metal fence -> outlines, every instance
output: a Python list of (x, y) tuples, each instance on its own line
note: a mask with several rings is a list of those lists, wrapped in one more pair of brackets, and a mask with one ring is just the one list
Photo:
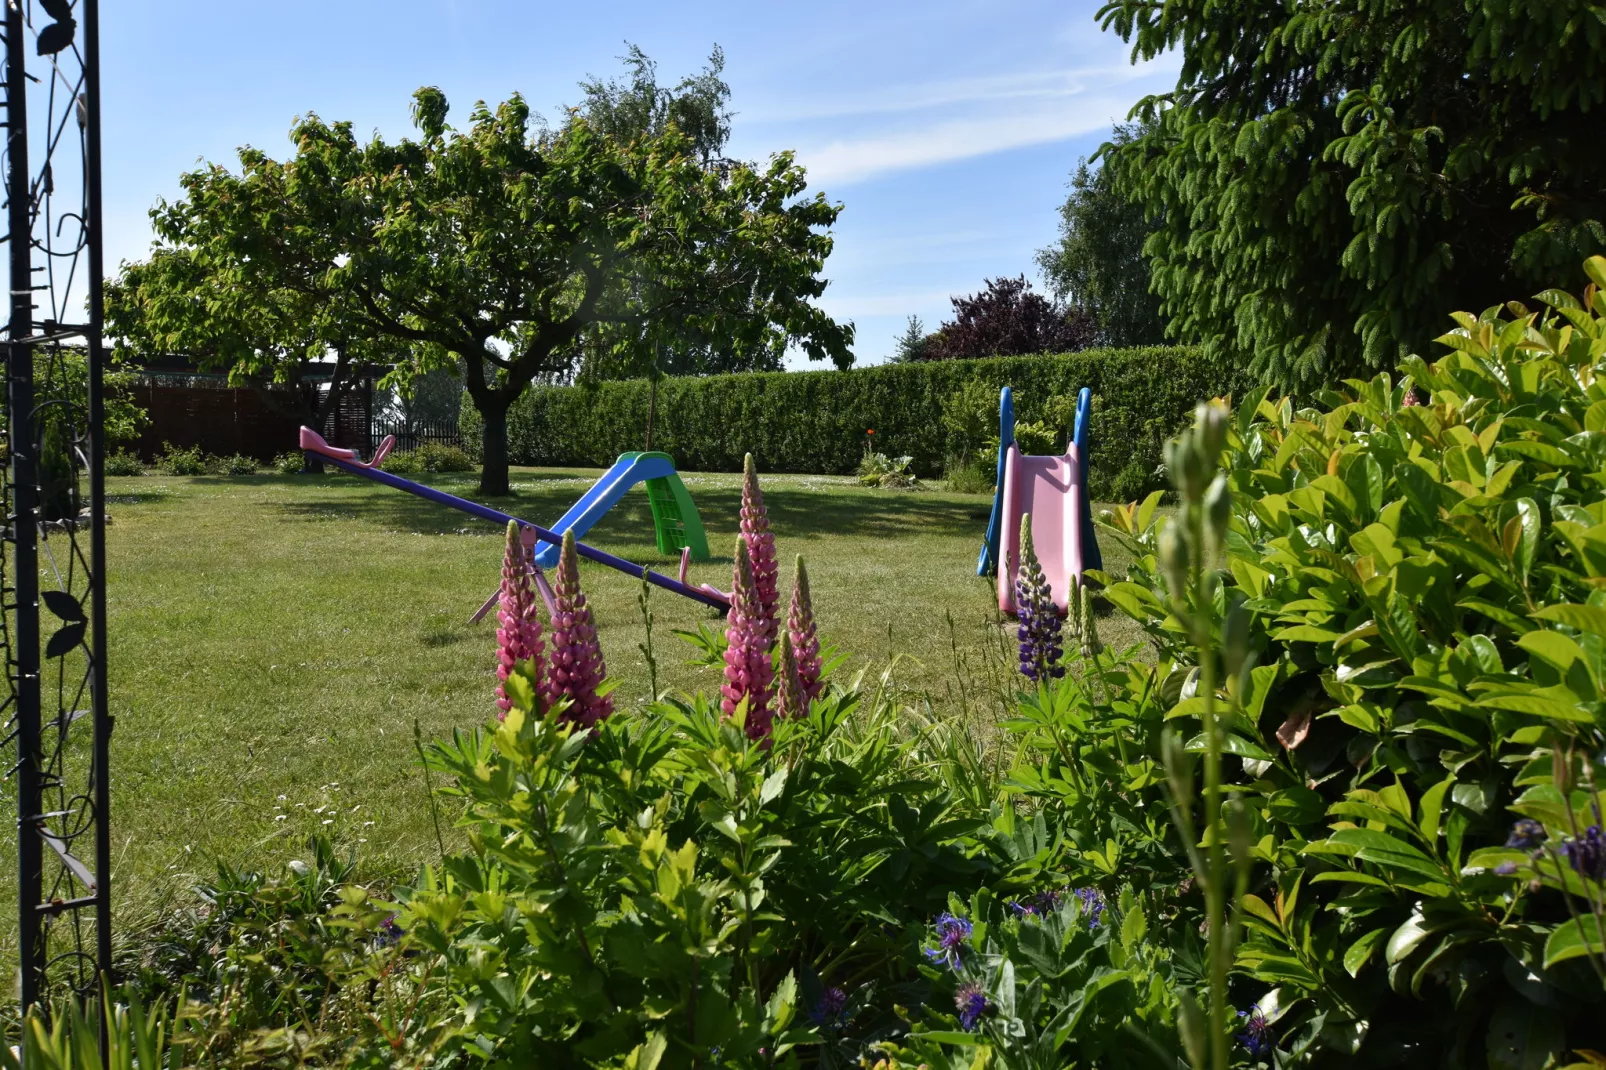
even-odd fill
[(370, 438), (374, 447), (387, 436), (393, 435), (396, 440), (395, 451), (414, 450), (425, 444), (435, 444), (462, 447), (463, 440), (457, 419), (433, 421), (408, 422), (400, 419), (377, 417), (370, 422)]

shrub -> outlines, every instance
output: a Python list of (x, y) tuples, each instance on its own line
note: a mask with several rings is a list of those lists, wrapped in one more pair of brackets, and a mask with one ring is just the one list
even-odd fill
[(175, 476), (190, 476), (207, 474), (207, 461), (199, 447), (178, 448), (169, 443), (164, 443), (163, 450), (155, 459), (155, 466), (161, 474)]
[(256, 459), (240, 454), (229, 456), (209, 456), (205, 458), (206, 474), (235, 476), (255, 474), (259, 467), (259, 463)]
[(473, 471), (475, 467), (474, 461), (465, 450), (458, 446), (436, 443), (423, 443), (416, 452), (420, 460), (423, 471), (435, 473), (452, 473)]
[(944, 476), (948, 490), (957, 493), (976, 494), (991, 493), (995, 485), (996, 467), (991, 467), (979, 459), (950, 456), (944, 467)]
[(870, 487), (908, 489), (917, 486), (919, 480), (908, 471), (911, 460), (908, 456), (890, 458), (882, 453), (867, 451), (862, 457), (856, 472), (861, 485)]
[(126, 450), (118, 450), (110, 453), (105, 457), (104, 466), (105, 474), (112, 476), (139, 476), (145, 474), (145, 467), (138, 455)]
[(384, 458), (380, 466), (383, 471), (401, 475), (422, 474), (425, 470), (422, 459), (417, 451), (393, 451)]
[[(998, 388), (1011, 384), (1022, 423), (1044, 419), (1049, 399), (1089, 386), (1097, 396), (1093, 411), (1089, 484), (1092, 497), (1108, 501), (1119, 490), (1124, 501), (1161, 485), (1161, 446), (1187, 419), (1197, 399), (1239, 392), (1248, 384), (1231, 367), (1207, 361), (1195, 350), (1175, 347), (1120, 350), (1091, 350), (1065, 355), (890, 365), (844, 371), (769, 373), (661, 380), (652, 442), (687, 470), (738, 471), (745, 453), (752, 452), (765, 470), (848, 475), (858, 467), (866, 429), (911, 457), (911, 472), (924, 478), (938, 475), (947, 456), (987, 444), (944, 420), (952, 397), (967, 388), (975, 397), (976, 427), (996, 436)], [(514, 464), (607, 466), (622, 452), (642, 448), (649, 402), (648, 383), (633, 381), (532, 389), (509, 410), (509, 449)], [(465, 407), (462, 425), (467, 442), (478, 448), (478, 415)]]
[(281, 474), (288, 475), (298, 474), (305, 469), (305, 455), (300, 451), (289, 451), (278, 455), (272, 461), (272, 467)]
[[(1248, 930), (1235, 958), (1240, 976), (1259, 985), (1271, 1042), (1314, 1059), (1395, 1066), (1439, 1050), (1446, 1065), (1540, 1065), (1598, 1037), (1606, 953), (1600, 936), (1606, 856), (1600, 845), (1606, 610), (1602, 485), (1606, 483), (1606, 401), (1594, 374), (1606, 356), (1606, 259), (1594, 258), (1584, 302), (1549, 290), (1543, 317), (1517, 304), (1454, 317), (1459, 327), (1439, 340), (1453, 351), (1433, 364), (1409, 357), (1401, 379), (1350, 380), (1311, 410), (1255, 392), (1221, 429), (1222, 475), (1207, 494), (1211, 468), (1189, 461), (1175, 476), (1201, 504), (1190, 529), (1156, 513), (1156, 499), (1108, 515), (1135, 558), (1128, 580), (1109, 585), (1107, 596), (1146, 627), (1166, 663), (1188, 672), (1165, 716), (1195, 753), (1218, 731), (1243, 853), (1253, 867), (1240, 909)], [(1139, 693), (1117, 687), (1118, 706)]]

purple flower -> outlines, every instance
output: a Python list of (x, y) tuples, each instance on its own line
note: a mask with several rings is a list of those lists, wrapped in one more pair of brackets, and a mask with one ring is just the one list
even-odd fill
[(780, 637), (778, 664), (776, 679), (776, 716), (783, 719), (800, 718), (808, 714), (808, 701), (799, 676), (798, 666), (790, 633), (784, 631)]
[(1514, 823), (1505, 846), (1509, 848), (1528, 850), (1536, 848), (1546, 839), (1545, 828), (1535, 820), (1524, 818)]
[(395, 946), (405, 934), (405, 930), (395, 921), (396, 917), (395, 913), (390, 913), (383, 920), (375, 937), (375, 948), (385, 948)]
[[(537, 612), (537, 601), (531, 588), (531, 573), (535, 566), (529, 548), (525, 547), (518, 523), (510, 520), (507, 528), (502, 580), (498, 598), (497, 663), (498, 685), (496, 691), (500, 719), (514, 705), (505, 690), (505, 681), (522, 666), (527, 665), (537, 690), (537, 704), (545, 708), (540, 691), (544, 674), (542, 628)], [(538, 714), (544, 710), (528, 711)]]
[(739, 538), (736, 547), (731, 607), (727, 618), (724, 684), (722, 691), (722, 708), (726, 715), (733, 715), (743, 699), (747, 699), (746, 734), (753, 739), (768, 737), (771, 729), (774, 668), (769, 651), (774, 636), (765, 633), (760, 602), (747, 542)]
[(1052, 599), (1051, 588), (1034, 550), (1031, 534), (1030, 516), (1022, 517), (1020, 556), (1015, 587), (1019, 648), (1020, 672), (1028, 678), (1035, 681), (1048, 677), (1063, 677), (1061, 629), (1062, 623)]
[(1606, 840), (1601, 825), (1593, 824), (1580, 837), (1569, 839), (1560, 846), (1560, 851), (1574, 870), (1582, 876), (1598, 881), (1606, 880)]
[(612, 695), (598, 694), (607, 674), (590, 607), (580, 588), (577, 553), (572, 531), (565, 533), (558, 565), (551, 625), (551, 650), (546, 688), (548, 707), (566, 695), (572, 702), (564, 716), (567, 721), (588, 728), (610, 715), (613, 708)]
[(1236, 1038), (1245, 1048), (1251, 1056), (1257, 1058), (1272, 1050), (1275, 1046), (1271, 1033), (1271, 1027), (1257, 1006), (1248, 1011), (1238, 1011), (1238, 1018), (1245, 1019), (1243, 1031), (1237, 1034)]
[(834, 1022), (845, 1009), (848, 997), (846, 991), (840, 987), (832, 987), (824, 990), (810, 1015), (816, 1023), (822, 1025)]
[(1518, 864), (1511, 861), (1503, 862), (1496, 866), (1493, 872), (1497, 875), (1506, 876), (1510, 876), (1516, 874), (1518, 870)]
[(748, 550), (754, 590), (756, 615), (751, 624), (762, 638), (766, 652), (774, 645), (778, 631), (778, 562), (773, 535), (760, 488), (754, 460), (750, 453), (744, 457), (744, 474), (739, 528)]
[(972, 923), (967, 919), (945, 912), (936, 919), (934, 926), (937, 943), (935, 947), (926, 949), (924, 953), (930, 961), (944, 963), (956, 970), (960, 967), (962, 947), (973, 931)]
[(1073, 894), (1081, 902), (1083, 915), (1087, 918), (1090, 929), (1099, 926), (1106, 906), (1106, 900), (1104, 896), (1098, 889), (1089, 887), (1075, 889)]
[(962, 1028), (967, 1031), (973, 1031), (979, 1018), (988, 1012), (990, 1004), (985, 992), (976, 983), (968, 983), (961, 986), (955, 993), (955, 1004), (959, 1014), (959, 1020)]
[(788, 617), (787, 627), (796, 660), (798, 677), (806, 700), (812, 700), (819, 697), (824, 687), (820, 649), (811, 602), (808, 577), (803, 557), (798, 555), (795, 562), (794, 585)]
[(1031, 895), (1021, 900), (1012, 900), (1007, 903), (1009, 909), (1019, 917), (1035, 917), (1049, 914), (1057, 910), (1063, 898), (1062, 892), (1058, 889), (1051, 888)]

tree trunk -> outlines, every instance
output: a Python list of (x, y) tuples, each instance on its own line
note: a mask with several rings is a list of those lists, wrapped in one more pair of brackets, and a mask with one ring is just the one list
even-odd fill
[(489, 496), (501, 496), (509, 493), (509, 468), (507, 444), (507, 413), (508, 403), (493, 394), (477, 403), (483, 423), (482, 442), (482, 471), (479, 494)]

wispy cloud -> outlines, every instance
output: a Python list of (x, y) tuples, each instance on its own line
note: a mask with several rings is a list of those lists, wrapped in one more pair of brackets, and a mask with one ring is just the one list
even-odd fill
[(815, 99), (794, 109), (761, 110), (742, 116), (747, 123), (791, 126), (800, 161), (807, 166), (813, 184), (840, 187), (899, 170), (919, 168), (1084, 135), (1122, 120), (1140, 96), (1169, 87), (1176, 68), (1171, 56), (1138, 65), (1102, 65), (1033, 72), (1013, 72), (886, 88), (873, 94)]
[(912, 310), (936, 307), (947, 309), (950, 298), (961, 291), (950, 288), (943, 288), (911, 292), (868, 294), (834, 294), (828, 289), (818, 303), (833, 317), (844, 319), (883, 316), (905, 316)]

